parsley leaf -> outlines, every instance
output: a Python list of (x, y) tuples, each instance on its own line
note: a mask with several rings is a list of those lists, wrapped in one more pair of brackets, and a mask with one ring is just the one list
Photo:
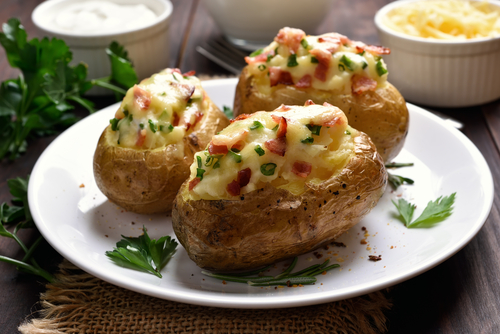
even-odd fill
[(177, 242), (169, 236), (162, 237), (157, 240), (151, 240), (145, 227), (143, 227), (144, 234), (138, 237), (126, 237), (122, 235), (123, 240), (118, 241), (113, 251), (106, 251), (106, 255), (115, 263), (120, 266), (127, 268), (150, 273), (162, 279), (160, 272), (174, 253), (177, 246)]
[(431, 227), (443, 220), (452, 214), (453, 206), (456, 197), (456, 193), (452, 193), (451, 195), (445, 197), (441, 196), (434, 201), (430, 201), (420, 216), (412, 222), (413, 213), (416, 206), (401, 198), (397, 204), (393, 201), (394, 206), (395, 205), (404, 221), (405, 225), (409, 228), (422, 227)]

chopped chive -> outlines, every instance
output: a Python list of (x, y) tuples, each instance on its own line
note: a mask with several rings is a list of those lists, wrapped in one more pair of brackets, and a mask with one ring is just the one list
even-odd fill
[(232, 149), (228, 151), (228, 155), (229, 155), (233, 158), (236, 163), (241, 163), (242, 161), (242, 156), (236, 152), (234, 152), (234, 149)]
[(196, 177), (199, 177), (201, 182), (202, 179), (203, 181), (203, 175), (205, 172), (205, 170), (200, 168), (197, 168), (197, 173)]
[(266, 153), (265, 152), (261, 146), (260, 145), (256, 145), (256, 147), (254, 149), (256, 153), (260, 156), (262, 156)]
[(220, 167), (220, 159), (218, 159), (214, 164), (212, 168), (215, 169), (221, 168)]
[(311, 131), (312, 135), (320, 136), (320, 131), (322, 127), (323, 126), (317, 125), (315, 125), (309, 124), (305, 126)]
[(278, 129), (279, 125), (279, 124), (275, 126), (272, 130), (275, 131)]
[(196, 156), (196, 157), (198, 168), (201, 168), (202, 166), (202, 160), (200, 156)]
[(254, 121), (252, 126), (250, 126), (249, 130), (255, 130), (260, 128), (264, 128), (264, 125), (258, 121)]
[(254, 57), (260, 55), (263, 51), (262, 47), (261, 49), (259, 49), (253, 52), (248, 56), (250, 57)]
[(369, 64), (365, 61), (363, 61), (362, 69), (365, 69), (368, 65)]
[(345, 130), (344, 133), (344, 134), (349, 135), (351, 135), (351, 132), (349, 130)]
[(125, 106), (123, 109), (123, 112), (126, 118), (129, 114), (129, 112), (126, 108)]
[(119, 120), (115, 118), (114, 118), (110, 120), (111, 128), (112, 131), (117, 131), (118, 129), (118, 124)]
[(306, 144), (312, 144), (314, 142), (314, 138), (310, 137), (308, 137), (300, 141), (303, 143)]
[(342, 55), (342, 56), (339, 61), (344, 65), (351, 71), (354, 71), (355, 69), (355, 65), (352, 60), (345, 55)]
[(270, 62), (270, 61), (274, 56), (270, 54), (268, 54), (267, 57), (266, 62)]
[(273, 175), (277, 166), (276, 164), (272, 163), (269, 163), (261, 165), (260, 169), (262, 174), (266, 176), (270, 176)]
[(344, 70), (345, 72), (345, 66), (343, 64), (339, 64), (338, 67), (339, 71), (343, 72)]
[(306, 39), (302, 39), (301, 42), (301, 44), (304, 49), (308, 49), (309, 45)]
[(144, 124), (143, 123), (139, 123), (139, 127), (142, 129), (144, 129)]
[(376, 70), (378, 75), (381, 76), (387, 73), (388, 73), (388, 71), (384, 66), (381, 60), (378, 60), (376, 64)]
[(259, 70), (262, 71), (266, 70), (267, 66), (266, 68), (266, 65), (262, 64), (261, 63), (258, 67)]
[(297, 61), (297, 55), (295, 54), (291, 54), (288, 58), (287, 68), (288, 67), (295, 67), (299, 65)]
[(150, 119), (148, 121), (150, 130), (154, 133), (156, 133), (157, 129), (157, 125)]
[(316, 57), (312, 56), (311, 57), (311, 63), (319, 63), (319, 61)]

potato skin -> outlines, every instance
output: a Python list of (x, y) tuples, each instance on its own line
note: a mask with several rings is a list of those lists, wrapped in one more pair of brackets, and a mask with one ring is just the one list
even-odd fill
[(244, 68), (240, 76), (236, 91), (233, 110), (235, 117), (240, 114), (248, 114), (264, 110), (273, 110), (282, 104), (289, 105), (302, 105), (310, 99), (317, 104), (329, 103), (340, 108), (346, 114), (350, 126), (369, 135), (384, 160), (391, 161), (401, 150), (408, 132), (409, 122), (409, 115), (405, 101), (397, 89), (388, 82), (385, 88), (380, 88), (375, 91), (369, 91), (359, 95), (351, 94), (340, 94), (334, 91), (323, 91), (311, 88), (299, 88), (287, 85), (277, 85), (275, 91), (269, 96), (260, 93), (254, 85), (253, 76), (247, 75), (247, 68)]
[(95, 180), (99, 188), (110, 201), (129, 211), (145, 214), (168, 212), (172, 209), (172, 203), (180, 186), (190, 175), (190, 166), (193, 161), (193, 157), (196, 152), (203, 150), (210, 141), (212, 136), (227, 126), (230, 122), (210, 99), (207, 110), (203, 110), (204, 116), (196, 126), (195, 130), (183, 138), (184, 146), (184, 152), (181, 159), (177, 153), (179, 147), (176, 143), (152, 150), (142, 150), (118, 146), (106, 137), (111, 133), (110, 125), (104, 130), (99, 140), (94, 156), (93, 164)]
[(183, 184), (174, 202), (172, 213), (173, 228), (179, 241), (187, 251), (191, 259), (201, 268), (221, 272), (232, 272), (240, 270), (256, 268), (311, 251), (330, 242), (359, 222), (376, 204), (384, 192), (387, 181), (387, 174), (383, 161), (368, 136), (361, 132), (355, 139), (355, 154), (340, 173), (317, 185), (306, 183), (307, 190), (302, 194), (297, 196), (286, 190), (275, 188), (268, 183), (264, 188), (243, 195), (236, 200), (190, 200), (188, 194), (188, 180)]

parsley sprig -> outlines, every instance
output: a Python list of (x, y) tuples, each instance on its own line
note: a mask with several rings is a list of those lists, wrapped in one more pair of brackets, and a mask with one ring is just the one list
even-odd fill
[(420, 216), (416, 219), (412, 221), (414, 212), (416, 205), (410, 203), (401, 197), (397, 203), (392, 201), (396, 207), (405, 226), (409, 228), (427, 227), (431, 227), (443, 220), (452, 214), (453, 206), (456, 197), (456, 193), (452, 193), (450, 196), (440, 197), (434, 201), (430, 201)]
[[(53, 282), (54, 278), (50, 273), (40, 267), (37, 262), (33, 257), (35, 251), (44, 238), (40, 235), (37, 239), (29, 248), (25, 245), (23, 241), (19, 238), (18, 233), (21, 229), (28, 228), (36, 228), (35, 226), (28, 206), (27, 191), (29, 180), (29, 176), (25, 179), (21, 178), (9, 179), (7, 182), (10, 192), (13, 197), (12, 202), (13, 206), (3, 202), (0, 207), (0, 236), (11, 238), (16, 241), (26, 254), (21, 260), (15, 259), (0, 255), (0, 261), (12, 264), (17, 266), (18, 270), (31, 274), (40, 276), (44, 278), (49, 282)], [(7, 230), (6, 225), (15, 226), (13, 232)]]
[(6, 80), (0, 84), (0, 160), (8, 156), (12, 161), (27, 149), (27, 141), (30, 137), (51, 135), (75, 123), (78, 119), (71, 111), (77, 104), (87, 109), (90, 113), (94, 112), (93, 103), (82, 97), (89, 89), (96, 85), (108, 88), (119, 94), (125, 94), (125, 89), (137, 82), (137, 78), (125, 50), (115, 42), (111, 44), (107, 51), (110, 58), (112, 71), (110, 77), (87, 81), (87, 66), (82, 63), (71, 67), (72, 54), (69, 48), (63, 40), (55, 38), (50, 39), (46, 37), (40, 40), (36, 38), (28, 40), (26, 32), (18, 19), (12, 18), (2, 26), (3, 30), (0, 34), (0, 43), (5, 50), (10, 65), (14, 68), (18, 68), (21, 72), (18, 78)]
[[(414, 184), (414, 180), (401, 176), (390, 173), (388, 173), (388, 181), (392, 188), (395, 190), (404, 183), (409, 184)], [(393, 162), (391, 163), (385, 164), (386, 169), (387, 168), (393, 168), (410, 167), (414, 165), (413, 163), (399, 163)]]
[(329, 259), (322, 264), (316, 264), (296, 272), (292, 274), (292, 272), (298, 261), (298, 257), (295, 257), (292, 262), (281, 274), (274, 276), (264, 276), (263, 272), (269, 269), (272, 265), (259, 269), (253, 271), (235, 274), (213, 273), (206, 271), (201, 271), (204, 275), (221, 280), (247, 284), (251, 286), (265, 286), (284, 285), (289, 286), (301, 284), (303, 285), (315, 283), (317, 280), (315, 276), (341, 266), (339, 264), (335, 264), (328, 266)]
[(175, 252), (178, 243), (169, 236), (162, 237), (157, 240), (150, 238), (145, 227), (143, 227), (144, 234), (138, 237), (126, 237), (122, 235), (123, 240), (118, 241), (113, 251), (107, 251), (105, 254), (115, 263), (120, 266), (127, 268), (150, 273), (162, 279), (160, 272)]

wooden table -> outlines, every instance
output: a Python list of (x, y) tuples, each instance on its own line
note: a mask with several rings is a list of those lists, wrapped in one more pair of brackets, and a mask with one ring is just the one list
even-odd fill
[[(500, 197), (495, 195), (493, 208), (483, 228), (468, 245), (447, 261), (419, 276), (394, 287), (391, 294), (394, 306), (388, 313), (389, 333), (500, 333)], [(171, 24), (171, 43), (170, 66), (179, 67), (181, 71), (196, 70), (197, 74), (220, 75), (231, 75), (227, 71), (208, 60), (195, 51), (195, 47), (204, 41), (219, 36), (220, 32), (206, 11), (201, 0), (174, 0), (174, 11)], [(38, 278), (18, 273), (13, 266), (0, 262), (0, 333), (16, 333), (18, 325), (34, 311), (38, 309), (39, 294), (44, 291), (44, 282)], [(442, 110), (466, 124), (464, 132), (484, 155), (491, 169), (496, 187), (500, 181), (500, 100), (486, 105), (464, 109)], [(316, 33), (336, 31), (356, 40), (361, 40), (369, 44), (379, 44), (373, 21), (374, 13), (390, 0), (336, 0), (333, 9)], [(14, 162), (4, 161), (0, 163), (0, 203), (9, 201), (11, 197), (6, 183), (7, 179), (29, 174), (39, 156), (56, 136), (37, 139), (30, 142), (28, 152)], [(19, 17), (30, 37), (39, 36), (31, 20), (31, 11), (41, 1), (33, 0), (1, 0), (0, 5), (0, 22), (6, 22), (9, 17)], [(44, 243), (37, 255), (42, 265), (54, 270), (61, 257), (48, 245)], [(23, 254), (17, 244), (6, 238), (0, 238), (0, 254), (21, 259)], [(0, 53), (0, 80), (16, 77), (18, 72), (9, 66), (3, 49)], [(35, 240), (38, 234), (33, 230), (22, 232), (22, 239), (29, 243)], [(112, 98), (94, 99), (98, 109), (114, 102)], [(82, 110), (79, 115), (86, 116)]]

